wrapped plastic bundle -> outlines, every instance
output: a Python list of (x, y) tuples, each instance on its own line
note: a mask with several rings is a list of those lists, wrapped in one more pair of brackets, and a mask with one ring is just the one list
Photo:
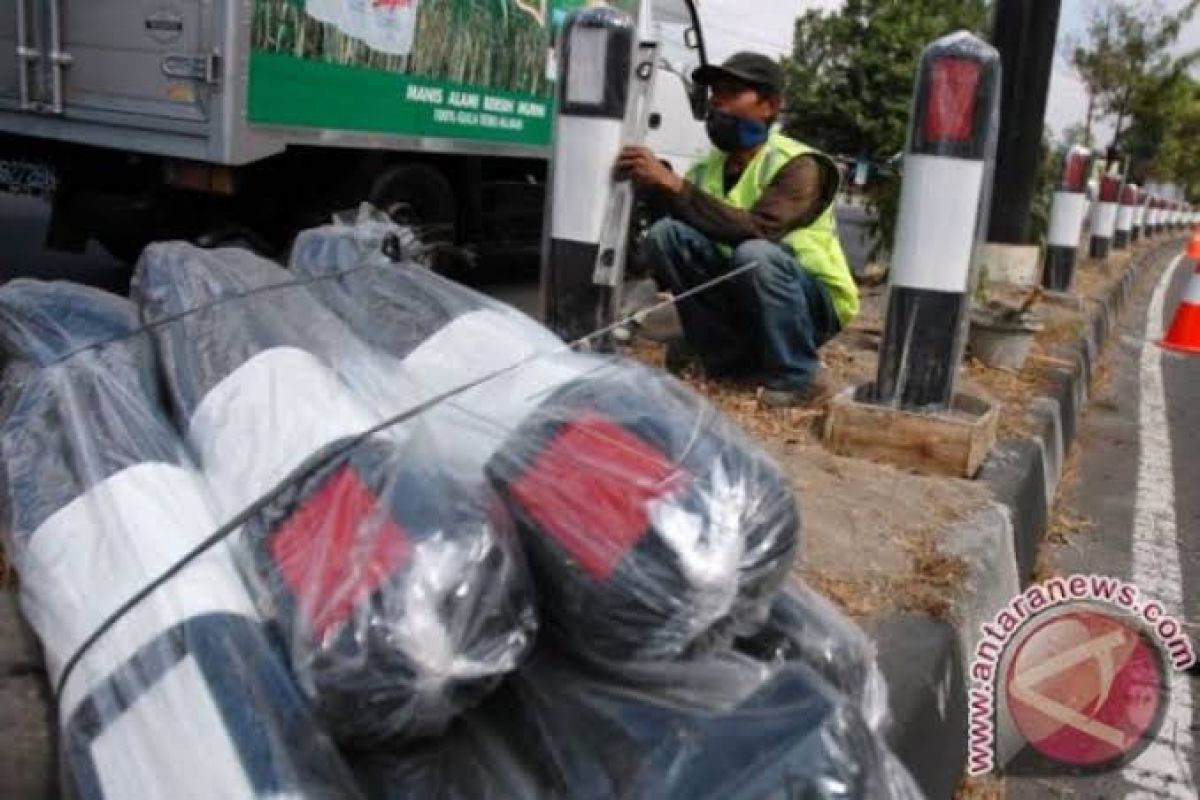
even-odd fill
[(243, 250), (204, 251), (181, 243), (148, 247), (135, 275), (135, 291), (145, 321), (152, 324), (175, 410), (227, 517), (243, 520), (242, 546), (258, 582), (259, 600), (281, 626), (297, 677), (338, 740), (360, 746), (393, 737), (438, 734), (453, 716), (474, 703), (523, 661), (533, 641), (535, 618), (527, 580), (505, 516), (486, 487), (451, 476), (438, 463), (438, 432), (419, 422), (387, 426), (380, 404), (398, 380), (345, 326), (285, 271)]
[(858, 705), (873, 731), (882, 732), (888, 721), (887, 684), (877, 664), (874, 646), (865, 634), (824, 598), (802, 584), (793, 584), (778, 594), (772, 604), (766, 625), (760, 630), (735, 642), (737, 650), (763, 662), (777, 664), (800, 662), (814, 670), (832, 686)]
[(293, 246), (288, 268), (297, 278), (309, 280), (312, 293), (352, 327), (361, 340), (396, 358), (404, 358), (457, 316), (475, 310), (474, 304), (464, 305), (460, 293), (468, 290), (447, 291), (446, 287), (458, 288), (427, 270), (416, 261), (418, 245), (409, 231), (382, 216), (365, 210), (351, 223), (339, 222), (301, 232)]
[(413, 259), (414, 244), (408, 231), (386, 220), (362, 214), (354, 224), (333, 224), (303, 232), (296, 240), (290, 263), (291, 272), (310, 282), (312, 293), (362, 339), (390, 361), (389, 373), (395, 376), (388, 405), (393, 414), (439, 399), (421, 417), (439, 432), (439, 454), (447, 465), (482, 480), (482, 468), (511, 432), (535, 409), (544, 394), (597, 368), (598, 361), (569, 352), (561, 341), (537, 322), (507, 306), (430, 272)]
[(487, 469), (516, 519), (543, 598), (544, 615), (560, 639), (575, 653), (603, 661), (657, 661), (677, 658), (756, 629), (765, 619), (770, 599), (789, 571), (798, 543), (799, 518), (791, 490), (775, 465), (700, 398), (670, 377), (638, 366), (626, 365), (569, 383), (549, 396), (498, 452)]
[[(65, 768), (75, 796), (86, 799), (141, 797), (282, 797), (335, 798), (357, 796), (348, 771), (314, 720), (248, 596), (227, 546), (212, 547), (119, 615), (120, 610), (219, 528), (204, 484), (160, 407), (150, 341), (136, 330), (136, 309), (124, 299), (75, 285), (15, 280), (0, 290), (0, 344), (8, 361), (3, 380), (3, 419), (0, 423), (7, 550), (20, 575), (22, 608), (44, 646), (50, 680), (57, 686)], [(110, 618), (117, 620), (93, 639)]]
[(643, 665), (616, 678), (591, 673), (574, 661), (544, 651), (498, 693), (456, 725), (451, 735), (437, 746), (360, 758), (352, 764), (366, 794), (374, 800), (430, 799), (443, 800), (771, 800), (824, 798), (831, 800), (916, 800), (922, 793), (866, 723), (856, 706), (802, 662), (768, 664), (727, 652), (688, 663)]
[(394, 358), (401, 388), (420, 387), (418, 395), (398, 402), (401, 407), (455, 392), (425, 415), (440, 430), (445, 460), (469, 471), (484, 468), (517, 519), (544, 598), (542, 612), (573, 651), (605, 661), (673, 658), (731, 637), (765, 618), (768, 598), (788, 570), (797, 544), (799, 522), (790, 489), (773, 464), (698, 397), (670, 378), (630, 364), (566, 352), (563, 344), (532, 320), (409, 263), (394, 263), (386, 241), (400, 241), (405, 232), (384, 222), (362, 221), (356, 225), (331, 225), (299, 236), (290, 266), (309, 280), (321, 300), (367, 341)]

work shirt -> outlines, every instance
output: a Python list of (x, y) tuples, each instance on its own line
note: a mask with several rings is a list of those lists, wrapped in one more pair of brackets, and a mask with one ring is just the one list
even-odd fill
[(692, 166), (679, 194), (671, 202), (671, 216), (697, 229), (727, 253), (742, 242), (760, 239), (775, 242), (791, 252), (805, 271), (821, 282), (829, 292), (843, 328), (859, 313), (860, 297), (837, 235), (835, 203), (841, 175), (832, 159), (807, 145), (775, 132), (767, 142), (740, 171), (730, 171), (728, 156), (716, 150)]
[[(747, 240), (762, 239), (778, 243), (788, 232), (811, 225), (831, 203), (839, 185), (837, 175), (827, 175), (821, 159), (807, 155), (797, 157), (783, 167), (750, 210), (742, 210), (702, 190), (689, 180), (685, 180), (682, 192), (672, 201), (671, 216), (691, 226), (715, 242), (735, 246)], [(731, 190), (741, 176), (741, 171), (726, 175), (726, 191)]]

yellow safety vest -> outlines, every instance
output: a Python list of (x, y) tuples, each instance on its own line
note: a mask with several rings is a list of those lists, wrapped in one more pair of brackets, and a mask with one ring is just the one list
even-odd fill
[[(838, 173), (836, 164), (826, 155), (804, 144), (775, 132), (746, 167), (738, 182), (730, 192), (725, 191), (725, 174), (726, 154), (717, 150), (694, 165), (688, 174), (689, 179), (704, 192), (722, 199), (739, 209), (750, 210), (783, 167), (795, 158), (804, 155), (815, 156), (827, 162), (834, 175)], [(859, 293), (838, 238), (834, 207), (832, 201), (815, 222), (807, 227), (794, 230), (784, 236), (781, 243), (790, 249), (801, 264), (828, 289), (843, 329), (858, 314), (860, 306)]]

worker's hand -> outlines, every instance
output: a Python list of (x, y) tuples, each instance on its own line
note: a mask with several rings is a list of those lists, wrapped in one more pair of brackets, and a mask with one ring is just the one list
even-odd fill
[(681, 193), (683, 186), (683, 179), (662, 163), (651, 149), (643, 146), (627, 146), (622, 149), (616, 164), (615, 173), (617, 180), (631, 180), (639, 187), (664, 191), (673, 194)]

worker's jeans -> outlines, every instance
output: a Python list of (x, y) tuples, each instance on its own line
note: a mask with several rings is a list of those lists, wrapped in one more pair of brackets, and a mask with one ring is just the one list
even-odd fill
[(710, 376), (739, 377), (760, 380), (770, 389), (805, 390), (821, 369), (817, 349), (840, 332), (840, 324), (829, 291), (784, 248), (766, 240), (747, 241), (735, 248), (731, 257), (722, 254), (708, 238), (684, 223), (668, 218), (653, 225), (645, 241), (646, 255), (658, 281), (677, 296), (747, 265), (757, 265), (746, 272), (681, 301), (678, 307), (687, 340)]

